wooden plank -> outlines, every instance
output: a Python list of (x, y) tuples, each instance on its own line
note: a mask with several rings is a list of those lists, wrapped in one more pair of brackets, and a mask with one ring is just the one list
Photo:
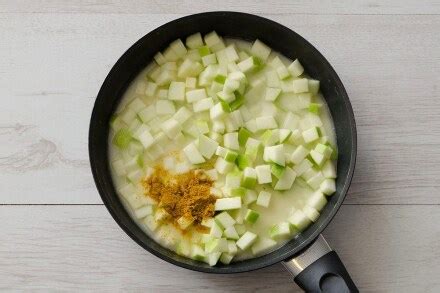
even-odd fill
[(21, 1), (2, 1), (0, 4), (0, 11), (7, 12), (30, 13), (110, 13), (125, 14), (129, 13), (142, 14), (184, 13), (187, 14), (200, 12), (221, 10), (225, 11), (241, 11), (249, 13), (268, 14), (363, 14), (440, 14), (440, 6), (438, 2), (434, 0), (378, 1), (374, 2), (364, 1), (353, 1), (345, 0), (336, 2), (328, 0), (321, 1), (317, 0), (305, 1), (307, 0), (295, 1), (283, 0), (274, 2), (245, 0), (241, 1), (225, 0), (216, 2), (199, 0), (186, 0), (180, 1), (176, 0), (164, 1), (143, 1), (139, 0), (131, 1), (124, 1), (120, 0), (114, 1), (92, 1), (88, 0), (72, 1), (42, 0), (35, 1), (29, 0)]
[[(130, 45), (147, 32), (164, 23), (182, 15), (160, 14), (145, 15), (58, 14), (0, 14), (3, 41), (0, 46), (0, 95), (4, 97), (0, 122), (1, 151), (0, 164), (1, 203), (100, 203), (88, 167), (87, 136), (89, 119), (94, 99), (105, 76), (115, 61)], [(440, 27), (440, 16), (324, 15), (280, 15), (272, 18), (300, 33), (320, 49), (337, 70), (345, 84), (352, 101), (358, 125), (359, 153), (356, 173), (347, 203), (386, 204), (439, 204), (440, 176), (438, 146), (440, 142), (440, 104), (438, 100), (440, 61), (439, 41), (433, 28)]]
[[(87, 290), (94, 291), (119, 291), (202, 292), (299, 292), (297, 287), (292, 283), (289, 274), (279, 265), (253, 272), (234, 275), (212, 275), (193, 272), (176, 267), (150, 255), (126, 236), (102, 206), (0, 206), (0, 221), (2, 225), (2, 240), (0, 244), (0, 291), (36, 290), (75, 291)], [(440, 267), (438, 246), (440, 235), (437, 224), (440, 220), (440, 206), (344, 206), (324, 234), (341, 256), (361, 292), (439, 292), (440, 282), (437, 277)]]

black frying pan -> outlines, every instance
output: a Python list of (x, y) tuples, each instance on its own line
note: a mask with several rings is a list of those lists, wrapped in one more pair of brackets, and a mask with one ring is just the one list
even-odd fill
[[(295, 277), (295, 281), (306, 291), (315, 292), (357, 292), (356, 288), (336, 253), (331, 250), (320, 234), (330, 222), (340, 207), (347, 193), (354, 171), (357, 142), (355, 120), (348, 96), (340, 79), (332, 67), (319, 51), (303, 38), (288, 28), (270, 20), (250, 14), (231, 12), (209, 12), (184, 17), (165, 24), (144, 36), (125, 52), (110, 71), (103, 84), (96, 99), (91, 119), (89, 134), (89, 153), (94, 180), (104, 203), (114, 219), (129, 236), (147, 251), (170, 263), (192, 270), (210, 273), (237, 273), (259, 269), (281, 261)], [(223, 37), (239, 38), (251, 41), (259, 39), (275, 50), (292, 59), (299, 58), (307, 73), (313, 78), (320, 80), (320, 88), (328, 105), (335, 124), (339, 156), (337, 169), (336, 192), (329, 200), (317, 221), (297, 237), (275, 251), (260, 257), (224, 265), (210, 266), (178, 255), (158, 244), (145, 234), (130, 217), (119, 200), (112, 182), (108, 159), (108, 150), (109, 120), (124, 92), (132, 80), (153, 58), (154, 54), (166, 48), (170, 42), (178, 38), (184, 39), (191, 34), (198, 32), (205, 34), (213, 30)]]

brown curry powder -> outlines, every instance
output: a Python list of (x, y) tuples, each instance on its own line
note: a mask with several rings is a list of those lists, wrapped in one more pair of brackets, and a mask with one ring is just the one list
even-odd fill
[(203, 219), (214, 216), (214, 205), (217, 198), (211, 194), (210, 190), (214, 182), (208, 178), (204, 172), (192, 170), (182, 174), (172, 174), (159, 165), (154, 168), (154, 172), (142, 181), (145, 190), (145, 194), (159, 202), (159, 207), (163, 208), (176, 220), (183, 216), (186, 218), (194, 220), (194, 224), (200, 224)]

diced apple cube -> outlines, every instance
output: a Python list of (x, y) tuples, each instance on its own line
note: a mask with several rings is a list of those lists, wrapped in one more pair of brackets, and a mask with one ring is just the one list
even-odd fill
[(216, 120), (223, 117), (226, 113), (221, 103), (216, 103), (210, 110), (210, 117), (212, 120)]
[(256, 124), (257, 130), (259, 130), (272, 129), (277, 128), (277, 123), (275, 119), (273, 117), (269, 116), (262, 116), (257, 118), (256, 119)]
[(126, 108), (119, 117), (120, 117), (121, 120), (127, 124), (129, 124), (133, 122), (133, 121), (136, 117), (136, 112), (129, 108)]
[(140, 99), (139, 98), (135, 98), (128, 104), (127, 108), (132, 110), (137, 113), (138, 112), (145, 107), (145, 103)]
[(317, 94), (319, 90), (320, 82), (319, 80), (308, 79), (308, 83), (309, 91), (310, 93), (315, 95)]
[(301, 110), (302, 109), (306, 109), (310, 106), (311, 102), (311, 94), (309, 93), (303, 93), (298, 95), (298, 104)]
[(240, 187), (242, 173), (240, 172), (232, 172), (226, 175), (225, 183), (225, 186), (229, 188), (235, 188)]
[(336, 172), (336, 168), (335, 164), (331, 161), (327, 161), (323, 166), (322, 168), (322, 172), (325, 178), (332, 178), (332, 179), (336, 178), (337, 174)]
[(227, 70), (229, 73), (240, 72), (240, 70), (236, 63), (234, 62), (230, 62), (229, 64), (228, 62), (227, 69)]
[(296, 59), (288, 66), (288, 69), (292, 76), (297, 77), (298, 77), (304, 72), (304, 68), (303, 67), (299, 61), (300, 60)]
[(278, 74), (276, 70), (271, 70), (273, 71), (268, 71), (266, 74), (266, 82), (268, 87), (273, 88), (279, 88), (280, 86), (280, 80), (278, 76)]
[(198, 148), (200, 152), (205, 158), (210, 159), (214, 154), (215, 153), (218, 146), (218, 143), (212, 139), (204, 135), (200, 135), (202, 136), (199, 136), (199, 143)]
[(177, 55), (171, 47), (169, 47), (165, 49), (163, 53), (162, 53), (164, 57), (168, 62), (172, 62), (178, 60), (179, 57)]
[(280, 80), (284, 80), (288, 78), (289, 76), (290, 78), (290, 74), (287, 68), (283, 65), (284, 66), (281, 66), (277, 68), (276, 69), (277, 74)]
[(246, 59), (249, 57), (249, 53), (248, 55), (245, 51), (239, 51), (238, 54), (241, 61)]
[(215, 164), (215, 168), (220, 174), (224, 174), (230, 171), (234, 168), (234, 164), (229, 162), (224, 159), (220, 157), (218, 157), (216, 162)]
[(212, 98), (204, 98), (206, 99), (202, 99), (193, 103), (193, 109), (195, 113), (199, 112), (206, 111), (210, 109), (214, 106), (214, 103)]
[(194, 143), (193, 142), (189, 144), (183, 149), (183, 151), (189, 161), (193, 164), (198, 164), (206, 162), (202, 155), (199, 151)]
[(246, 188), (253, 188), (255, 185), (257, 179), (257, 175), (256, 170), (250, 167), (246, 167), (243, 172), (243, 179), (241, 183), (242, 186)]
[(230, 215), (228, 212), (224, 211), (215, 216), (215, 220), (222, 228), (226, 229), (230, 227), (233, 227), (236, 222)]
[(312, 207), (308, 206), (305, 206), (303, 209), (303, 213), (313, 222), (317, 222), (315, 221), (319, 218), (320, 214), (317, 210)]
[(205, 134), (209, 133), (209, 126), (207, 122), (203, 120), (198, 120), (195, 125), (197, 129), (197, 131), (201, 134)]
[(191, 226), (194, 221), (194, 219), (182, 216), (178, 220), (177, 218), (177, 223), (182, 230), (185, 230)]
[(234, 256), (234, 255), (227, 253), (222, 253), (220, 257), (220, 262), (226, 265), (230, 264), (230, 263), (232, 260)]
[(142, 222), (149, 230), (153, 232), (158, 228), (160, 224), (154, 219), (154, 216), (150, 215), (144, 218)]
[(151, 205), (147, 205), (135, 210), (134, 214), (135, 213), (136, 218), (140, 219), (144, 218), (149, 215), (152, 215), (153, 213), (153, 209)]
[(234, 197), (230, 198), (221, 198), (216, 200), (215, 207), (214, 207), (216, 211), (236, 209), (241, 207), (241, 198), (239, 197)]
[(162, 100), (158, 100), (156, 103), (156, 113), (159, 115), (167, 115), (171, 114), (171, 115), (175, 113), (175, 107), (172, 101)]
[(299, 145), (292, 154), (290, 158), (290, 161), (296, 165), (302, 162), (306, 157), (309, 153), (309, 150), (303, 146), (301, 145)]
[(191, 49), (196, 49), (203, 46), (204, 45), (202, 37), (200, 33), (196, 33), (194, 34), (189, 36), (186, 40), (186, 46)]
[(182, 58), (187, 52), (187, 50), (185, 46), (181, 40), (179, 39), (178, 39), (174, 41), (170, 44), (170, 46), (174, 52), (175, 52), (178, 57)]
[(309, 226), (311, 222), (309, 218), (300, 210), (296, 210), (288, 219), (288, 220), (297, 230), (302, 231)]
[(168, 92), (168, 99), (171, 100), (176, 100), (183, 101), (185, 97), (185, 83), (183, 82), (178, 82), (174, 81), (170, 83), (170, 84)]
[(204, 36), (204, 40), (206, 44), (208, 47), (212, 47), (222, 42), (221, 38), (218, 35), (215, 31), (212, 31)]
[(288, 190), (292, 187), (293, 183), (294, 182), (296, 177), (296, 173), (289, 167), (286, 167), (284, 172), (281, 177), (276, 184), (274, 188), (276, 190)]
[(216, 265), (221, 256), (222, 253), (220, 252), (212, 252), (214, 253), (210, 253), (205, 257), (205, 261), (211, 266), (212, 266)]
[(211, 228), (212, 227), (214, 223), (214, 219), (212, 218), (206, 218), (202, 220), (201, 225), (205, 227)]
[(186, 77), (185, 84), (185, 86), (186, 88), (195, 89), (197, 84), (197, 78), (193, 77)]
[(176, 71), (172, 70), (162, 70), (158, 76), (156, 80), (157, 85), (160, 86), (164, 86), (168, 84), (172, 81), (176, 79)]
[(281, 89), (277, 88), (266, 87), (265, 100), (268, 101), (275, 101), (281, 93)]
[(313, 165), (308, 159), (304, 159), (301, 163), (295, 166), (294, 166), (293, 170), (297, 173), (297, 176), (301, 176), (307, 171), (311, 169)]
[(219, 64), (226, 67), (229, 62), (226, 52), (226, 49), (221, 49), (216, 51), (215, 52), (216, 57), (218, 64)]
[(216, 54), (214, 53), (212, 54), (210, 54), (202, 57), (202, 62), (205, 67), (211, 64), (216, 64), (217, 62)]
[(230, 45), (225, 49), (225, 53), (229, 62), (235, 62), (239, 60), (239, 57), (237, 53), (234, 45)]
[(260, 192), (257, 199), (256, 204), (260, 206), (268, 208), (267, 207), (269, 206), (271, 197), (271, 193), (270, 193), (266, 191), (260, 191)]
[(206, 91), (205, 89), (194, 89), (196, 90), (187, 91), (186, 94), (186, 99), (188, 103), (193, 103), (201, 100), (207, 98)]
[(149, 122), (152, 119), (156, 116), (156, 111), (155, 106), (151, 105), (141, 110), (138, 114), (139, 118), (145, 123)]
[(271, 50), (272, 49), (258, 39), (257, 39), (253, 44), (251, 48), (251, 54), (258, 57), (259, 58), (263, 61), (266, 61), (270, 54)]
[(292, 133), (293, 132), (289, 129), (281, 129), (279, 130), (279, 134), (280, 140), (279, 138), (280, 143), (283, 143), (287, 141)]
[(225, 81), (223, 89), (224, 92), (229, 94), (232, 93), (237, 90), (240, 86), (240, 82), (237, 80), (232, 79), (228, 78)]
[[(280, 82), (280, 86), (282, 90), (283, 93), (292, 93), (294, 92), (294, 88), (292, 79), (288, 78), (284, 80), (281, 80)], [(291, 103), (291, 107), (295, 106), (293, 105), (295, 104)], [(293, 108), (288, 108), (291, 110), (293, 110)]]
[(308, 92), (308, 80), (305, 78), (300, 78), (302, 79), (297, 79), (293, 81), (293, 89), (294, 93), (303, 93)]
[(237, 65), (242, 72), (246, 73), (250, 71), (255, 68), (258, 64), (259, 63), (255, 57), (252, 56), (244, 60), (237, 64)]
[(160, 222), (166, 221), (165, 220), (170, 218), (171, 216), (165, 209), (161, 208), (155, 212), (154, 217), (155, 221)]
[(177, 121), (181, 124), (185, 123), (192, 115), (192, 112), (185, 107), (182, 107), (177, 110), (177, 112), (173, 115), (173, 119)]
[(138, 135), (138, 140), (140, 141), (144, 148), (148, 148), (149, 147), (154, 143), (154, 139), (150, 132), (148, 130), (144, 130), (143, 132)]
[(158, 65), (161, 65), (167, 62), (167, 61), (164, 56), (163, 56), (161, 52), (158, 52), (154, 57), (154, 59)]
[(176, 71), (177, 69), (177, 63), (175, 62), (167, 62), (165, 63), (161, 66), (162, 70), (172, 71)]
[(235, 94), (231, 92), (222, 91), (217, 93), (217, 97), (222, 101), (228, 103), (230, 103), (234, 101), (236, 97), (235, 98)]
[(225, 238), (213, 238), (205, 244), (205, 251), (209, 253), (216, 252), (227, 252), (229, 251), (227, 239)]
[(256, 191), (249, 189), (247, 189), (244, 196), (243, 201), (243, 202), (245, 205), (249, 205), (253, 203), (257, 200), (257, 195)]
[(325, 179), (320, 185), (320, 189), (324, 194), (329, 195), (333, 194), (336, 190), (335, 181), (334, 179)]
[[(237, 233), (237, 239), (229, 240), (228, 241), (228, 253), (234, 255), (236, 254), (238, 250), (236, 244), (237, 243), (233, 240), (235, 240), (239, 239), (239, 235)], [(235, 231), (235, 228), (234, 229)]]
[(181, 125), (178, 121), (172, 118), (167, 120), (162, 123), (161, 128), (168, 138), (172, 139), (176, 137), (182, 130)]
[(248, 223), (254, 224), (258, 219), (260, 215), (259, 214), (259, 213), (251, 209), (246, 210), (245, 219)]
[(302, 134), (303, 138), (306, 143), (310, 143), (319, 139), (319, 132), (317, 127), (313, 127), (309, 129), (302, 132)]
[(221, 226), (215, 222), (213, 222), (213, 223), (210, 230), (210, 235), (215, 238), (220, 238), (222, 236), (223, 232), (223, 230)]
[(325, 161), (326, 159), (327, 158), (323, 154), (319, 152), (314, 149), (310, 151), (310, 156), (313, 160), (314, 163), (319, 167), (321, 167)]
[(196, 77), (198, 75), (202, 72), (204, 68), (202, 64), (189, 58), (186, 58), (179, 67), (177, 71), (177, 77), (182, 78), (192, 77)]
[(275, 56), (269, 63), (273, 68), (277, 68), (281, 66), (285, 66), (284, 64), (278, 56)]
[(225, 130), (225, 125), (223, 121), (217, 120), (218, 121), (213, 121), (212, 124), (212, 131), (217, 132), (215, 133), (223, 134)]
[(312, 207), (318, 211), (321, 211), (327, 203), (327, 202), (326, 198), (322, 192), (318, 190), (319, 191), (314, 192), (308, 199), (307, 201), (307, 205)]
[(284, 148), (282, 144), (277, 145), (273, 146), (268, 146), (264, 148), (264, 153), (263, 157), (265, 161), (267, 161), (275, 163), (281, 166), (285, 166), (285, 159)]
[(247, 233), (244, 233), (236, 243), (236, 244), (240, 249), (245, 250), (250, 247), (253, 243), (255, 243), (258, 237), (257, 236), (257, 235), (249, 231), (245, 232)]
[(333, 150), (330, 146), (320, 143), (316, 145), (315, 150), (320, 153), (326, 158), (324, 159), (329, 159), (331, 157)]
[(239, 150), (238, 132), (234, 132), (232, 133), (227, 133), (223, 136), (224, 140), (224, 146), (230, 149), (235, 150)]
[(272, 181), (271, 170), (270, 165), (260, 165), (255, 168), (257, 175), (258, 183), (260, 184), (271, 183)]
[(307, 180), (307, 184), (313, 188), (314, 189), (318, 189), (320, 185), (324, 180), (325, 179), (322, 173), (322, 172), (318, 171), (320, 172), (316, 172), (316, 174)]
[(218, 146), (216, 151), (216, 155), (220, 156), (226, 160), (228, 162), (229, 162), (233, 163), (236, 159), (238, 155), (237, 152), (233, 151), (230, 150), (220, 146)]
[(191, 251), (191, 258), (198, 261), (205, 261), (206, 255), (205, 251), (199, 246), (199, 245), (193, 244)]

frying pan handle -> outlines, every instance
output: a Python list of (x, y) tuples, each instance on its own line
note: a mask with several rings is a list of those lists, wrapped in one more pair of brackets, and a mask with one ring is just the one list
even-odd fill
[(319, 235), (315, 242), (299, 255), (292, 259), (283, 262), (283, 264), (286, 268), (294, 277), (295, 282), (304, 290), (307, 292), (335, 292), (339, 293), (346, 292), (360, 292), (352, 280), (346, 269), (336, 252), (332, 250), (322, 235)]

